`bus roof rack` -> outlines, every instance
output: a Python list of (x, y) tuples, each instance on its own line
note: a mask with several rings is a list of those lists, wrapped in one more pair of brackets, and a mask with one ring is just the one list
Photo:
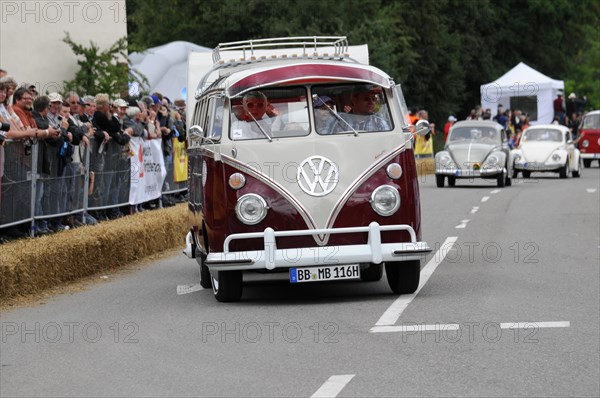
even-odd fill
[[(333, 54), (327, 54), (332, 57), (347, 57), (348, 47), (347, 38), (344, 36), (302, 36), (300, 37), (289, 37), (261, 39), (221, 43), (213, 50), (212, 58), (214, 64), (223, 63), (227, 62), (221, 56), (221, 52), (234, 51), (242, 52), (244, 61), (258, 60), (259, 53), (264, 57), (266, 57), (264, 50), (285, 49), (302, 49), (302, 54), (296, 56), (299, 58), (319, 58), (318, 49), (333, 48)], [(271, 55), (271, 58), (278, 58), (278, 55)]]

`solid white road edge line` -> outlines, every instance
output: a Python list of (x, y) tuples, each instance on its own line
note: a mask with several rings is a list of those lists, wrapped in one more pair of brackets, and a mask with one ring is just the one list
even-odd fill
[(329, 378), (310, 398), (332, 398), (337, 396), (341, 391), (351, 380), (355, 375), (351, 374), (352, 375), (334, 375)]
[(393, 302), (380, 318), (377, 322), (375, 327), (380, 326), (390, 326), (395, 324), (402, 313), (427, 282), (437, 267), (444, 259), (458, 238), (456, 237), (448, 237), (426, 265), (421, 271), (420, 276), (420, 282), (418, 288), (414, 293), (401, 296)]
[[(393, 332), (406, 333), (411, 333), (429, 331), (455, 331), (461, 329), (461, 324), (404, 324), (406, 325), (375, 326), (369, 331), (372, 333), (389, 333)], [(524, 322), (500, 323), (500, 329), (532, 329), (549, 328), (570, 327), (570, 321), (559, 321), (557, 322)]]
[(482, 203), (486, 202), (491, 198), (488, 196), (484, 196), (481, 200)]

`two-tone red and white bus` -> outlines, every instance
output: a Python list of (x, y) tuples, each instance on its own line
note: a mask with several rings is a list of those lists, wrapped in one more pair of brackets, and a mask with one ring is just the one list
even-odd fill
[[(288, 272), (290, 283), (354, 279), (376, 281), (382, 278), (384, 265), (389, 286), (396, 294), (413, 293), (419, 285), (420, 261), (431, 249), (422, 239), (418, 180), (412, 143), (414, 127), (407, 124), (408, 113), (400, 86), (380, 69), (353, 60), (347, 53), (346, 37), (295, 37), (220, 44), (213, 52), (214, 67), (198, 81), (195, 91), (195, 102), (188, 110), (191, 127), (188, 131), (189, 182), (189, 231), (185, 254), (199, 261), (202, 287), (211, 287), (218, 301), (236, 301), (241, 298), (244, 272)], [(417, 134), (426, 134), (430, 127), (423, 120), (416, 127)], [(225, 60), (229, 51), (242, 57)]]

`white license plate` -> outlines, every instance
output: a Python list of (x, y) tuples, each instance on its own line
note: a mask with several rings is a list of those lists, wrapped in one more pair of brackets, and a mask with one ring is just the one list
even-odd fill
[(360, 268), (359, 264), (330, 266), (304, 268), (290, 268), (290, 282), (293, 283), (312, 282), (333, 280), (350, 279), (355, 279), (360, 278)]

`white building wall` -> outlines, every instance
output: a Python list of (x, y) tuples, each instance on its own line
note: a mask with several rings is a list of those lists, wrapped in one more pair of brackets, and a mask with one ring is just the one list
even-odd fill
[(68, 31), (73, 41), (89, 48), (91, 40), (103, 50), (108, 48), (120, 38), (127, 35), (125, 0), (65, 1), (0, 0), (0, 68), (6, 70), (17, 82), (35, 84), (39, 93), (63, 92), (63, 81), (73, 79), (79, 68), (77, 63), (78, 59), (67, 44), (62, 41)]

